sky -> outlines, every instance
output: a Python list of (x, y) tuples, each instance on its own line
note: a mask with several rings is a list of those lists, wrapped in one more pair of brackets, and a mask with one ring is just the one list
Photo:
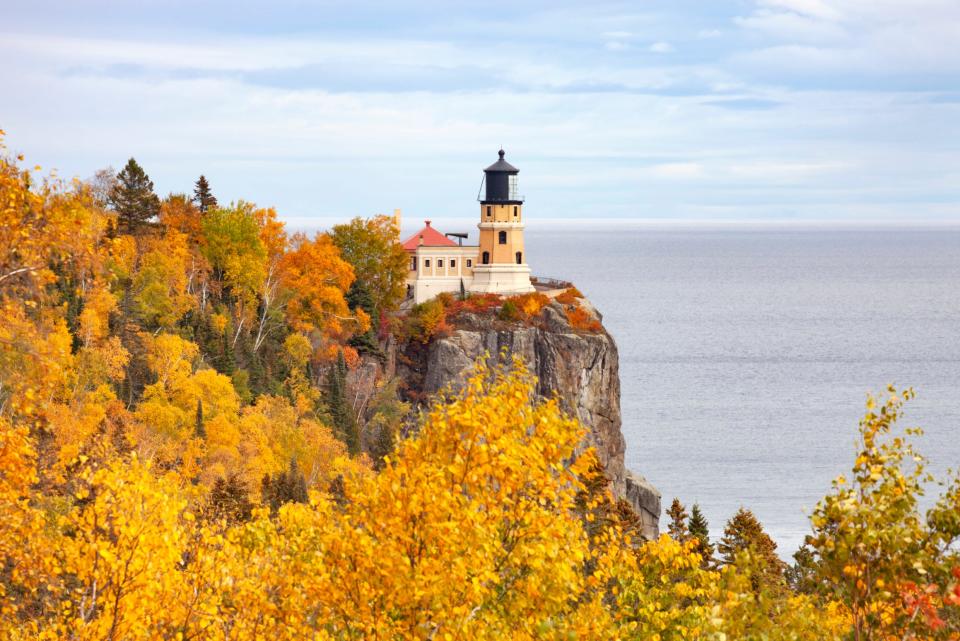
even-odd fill
[(403, 209), (405, 219), (474, 217), (482, 172), (502, 145), (519, 172), (528, 220), (545, 222), (635, 218), (689, 221), (960, 221), (960, 2), (954, 0), (680, 0), (620, 2), (321, 2), (34, 0), (19, 3), (3, 0), (0, 40), (0, 121), (8, 149), (63, 177), (88, 177), (105, 165), (119, 169), (133, 155), (147, 171), (160, 194), (190, 191), (198, 175), (205, 173), (221, 203), (239, 199), (272, 206), (293, 226)]

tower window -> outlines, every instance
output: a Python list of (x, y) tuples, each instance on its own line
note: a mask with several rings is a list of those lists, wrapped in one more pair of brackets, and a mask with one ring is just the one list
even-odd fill
[(522, 264), (522, 252), (517, 252), (515, 253), (516, 263), (518, 264)]
[(504, 245), (502, 244), (507, 244), (507, 235), (506, 231), (499, 231), (498, 236), (498, 238), (499, 244)]
[(425, 268), (429, 268), (431, 264), (431, 263), (430, 259), (425, 259), (424, 262), (424, 266)]
[(417, 269), (417, 259), (414, 255), (412, 258), (411, 256), (410, 269), (412, 271), (416, 271)]
[(490, 253), (486, 251), (485, 250), (482, 254), (482, 264), (486, 265), (490, 263)]
[(450, 262), (450, 266), (451, 268), (455, 268), (456, 266), (456, 261), (455, 259), (451, 259)]
[(519, 207), (515, 206), (513, 208), (513, 216), (516, 217), (518, 216), (518, 208)]
[(487, 206), (486, 209), (486, 213), (487, 217), (490, 217), (492, 214), (492, 208), (491, 206)]

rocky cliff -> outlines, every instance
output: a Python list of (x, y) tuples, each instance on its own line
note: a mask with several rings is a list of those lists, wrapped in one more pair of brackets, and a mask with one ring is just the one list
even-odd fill
[[(590, 431), (590, 437), (611, 480), (615, 495), (626, 500), (641, 518), (645, 536), (654, 539), (657, 535), (661, 507), (659, 492), (644, 479), (626, 469), (624, 463), (625, 442), (621, 429), (619, 363), (617, 346), (612, 338), (602, 327), (597, 331), (579, 331), (572, 328), (561, 304), (554, 302), (543, 308), (535, 325), (503, 322), (487, 316), (465, 313), (459, 314), (449, 335), (433, 339), (412, 358), (400, 359), (396, 371), (419, 394), (429, 396), (451, 385), (455, 389), (462, 384), (468, 371), (478, 358), (488, 353), (495, 361), (520, 355), (538, 378), (538, 394), (547, 398), (557, 393), (565, 411), (577, 416)], [(580, 305), (598, 321), (601, 315), (584, 300)]]

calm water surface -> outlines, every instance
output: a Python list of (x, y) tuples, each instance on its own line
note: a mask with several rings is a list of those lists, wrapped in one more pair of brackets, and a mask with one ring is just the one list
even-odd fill
[(740, 505), (753, 509), (787, 556), (797, 547), (808, 530), (807, 515), (837, 474), (847, 471), (853, 462), (857, 423), (868, 391), (880, 391), (887, 383), (915, 387), (920, 397), (909, 406), (907, 422), (927, 430), (919, 445), (939, 472), (960, 462), (960, 229), (867, 230), (755, 228), (711, 229), (628, 226), (596, 229), (557, 229), (531, 224), (527, 234), (528, 259), (536, 274), (571, 280), (598, 306), (620, 349), (623, 417), (628, 467), (648, 477), (663, 493), (665, 509), (673, 497), (702, 506), (715, 536)]

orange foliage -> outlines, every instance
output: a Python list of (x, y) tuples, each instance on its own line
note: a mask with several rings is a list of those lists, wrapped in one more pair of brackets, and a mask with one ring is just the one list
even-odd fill
[(602, 326), (600, 322), (588, 312), (582, 308), (578, 307), (573, 307), (565, 309), (566, 318), (573, 329), (583, 331), (594, 333), (602, 331)]
[(369, 317), (351, 312), (344, 297), (354, 279), (353, 267), (340, 257), (339, 251), (328, 235), (319, 234), (312, 240), (301, 234), (293, 237), (293, 249), (285, 254), (280, 262), (281, 283), (287, 291), (288, 299), (286, 311), (289, 324), (300, 331), (309, 332), (317, 331), (327, 338), (341, 338), (365, 331), (369, 328)]
[(564, 305), (579, 305), (579, 299), (583, 298), (582, 294), (576, 287), (572, 287), (565, 290), (562, 293), (555, 297), (555, 300)]

